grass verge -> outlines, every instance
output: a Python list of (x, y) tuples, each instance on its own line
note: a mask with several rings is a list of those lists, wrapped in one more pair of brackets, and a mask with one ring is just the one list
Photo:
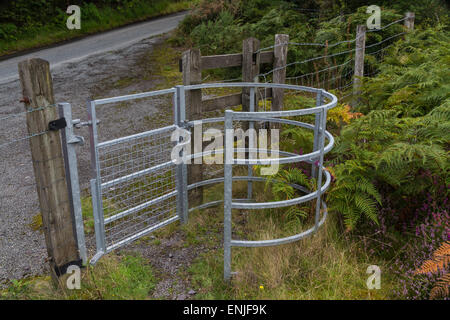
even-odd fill
[(18, 280), (13, 280), (7, 289), (0, 291), (0, 299), (18, 299), (37, 300), (44, 299), (49, 300), (72, 299), (95, 300), (103, 299), (108, 300), (121, 300), (148, 299), (157, 282), (152, 269), (146, 260), (138, 255), (119, 255), (109, 254), (101, 259), (95, 267), (89, 266), (82, 271), (81, 276), (81, 289), (68, 290), (64, 282), (58, 287), (53, 284), (49, 276)]
[(92, 34), (102, 32), (133, 23), (160, 16), (171, 14), (189, 9), (194, 1), (190, 0), (174, 1), (163, 0), (161, 1), (149, 2), (139, 1), (135, 6), (127, 8), (115, 8), (107, 7), (97, 8), (93, 4), (81, 6), (81, 30), (69, 30), (66, 26), (66, 20), (69, 15), (64, 14), (54, 18), (56, 20), (44, 25), (21, 28), (25, 30), (7, 39), (0, 39), (0, 57), (29, 49), (33, 49), (50, 45), (60, 42), (73, 39)]
[[(223, 260), (222, 237), (223, 215), (221, 207), (193, 213), (186, 228), (187, 234), (196, 233), (195, 241), (209, 245), (209, 250), (198, 257), (187, 272), (194, 287), (200, 288), (197, 299), (339, 299), (391, 299), (396, 280), (383, 273), (380, 290), (368, 290), (366, 283), (368, 276), (366, 270), (369, 265), (377, 265), (383, 270), (387, 270), (386, 263), (382, 259), (369, 256), (361, 250), (358, 242), (343, 233), (339, 226), (338, 218), (331, 214), (323, 227), (312, 237), (286, 245), (258, 248), (232, 248), (232, 269), (238, 273), (229, 286), (223, 280)], [(260, 239), (269, 239), (285, 236), (288, 231), (296, 233), (310, 227), (307, 219), (297, 226), (298, 230), (293, 230), (292, 225), (275, 211), (253, 212), (233, 212), (233, 238)], [(207, 196), (211, 199), (221, 196), (222, 187), (209, 190)], [(245, 182), (232, 187), (239, 193), (247, 188)], [(260, 191), (264, 190), (264, 185), (254, 188)]]

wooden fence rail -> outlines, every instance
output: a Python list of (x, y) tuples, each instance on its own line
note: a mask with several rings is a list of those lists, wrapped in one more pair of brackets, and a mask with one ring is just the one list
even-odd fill
[[(289, 36), (284, 34), (277, 34), (275, 37), (275, 47), (273, 51), (266, 51), (260, 52), (260, 41), (254, 38), (250, 38), (243, 40), (242, 53), (206, 56), (201, 56), (201, 51), (198, 49), (191, 49), (183, 52), (180, 62), (180, 70), (183, 74), (183, 85), (187, 85), (198, 84), (202, 82), (202, 71), (221, 68), (242, 67), (242, 82), (258, 82), (258, 76), (262, 64), (272, 64), (274, 68), (281, 66), (286, 65)], [(186, 101), (186, 113), (188, 121), (201, 119), (204, 112), (220, 110), (242, 104), (243, 110), (248, 110), (250, 102), (250, 92), (248, 88), (243, 88), (241, 93), (231, 94), (218, 97), (202, 99), (201, 89), (187, 92)], [(203, 168), (202, 164), (194, 164), (188, 165), (188, 185), (203, 180)], [(190, 203), (194, 206), (201, 204), (203, 200), (203, 190), (201, 187), (190, 191), (189, 196)], [(278, 83), (284, 83), (286, 75), (285, 68), (274, 73), (274, 80)], [(275, 106), (276, 110), (282, 110), (282, 90), (276, 92)], [(272, 90), (264, 90), (265, 98), (272, 97)], [(261, 91), (258, 91), (254, 98), (257, 103)], [(202, 151), (193, 149), (192, 152), (196, 153)]]

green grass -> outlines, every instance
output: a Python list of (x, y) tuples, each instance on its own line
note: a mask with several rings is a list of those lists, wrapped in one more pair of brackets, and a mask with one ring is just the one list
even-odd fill
[[(330, 215), (325, 225), (312, 237), (290, 244), (272, 247), (254, 248), (233, 248), (232, 269), (238, 273), (229, 286), (223, 280), (223, 251), (222, 246), (223, 210), (220, 206), (189, 215), (189, 224), (184, 227), (188, 235), (195, 232), (197, 236), (192, 245), (198, 242), (208, 246), (209, 250), (198, 257), (186, 273), (196, 288), (200, 288), (196, 297), (200, 299), (388, 299), (393, 298), (392, 292), (397, 280), (390, 278), (388, 274), (382, 274), (381, 290), (369, 290), (366, 285), (367, 276), (366, 271), (368, 266), (374, 264), (379, 266), (382, 271), (387, 269), (385, 261), (378, 257), (369, 256), (360, 249), (360, 243), (343, 233), (339, 226), (339, 219), (334, 215)], [(248, 239), (270, 239), (292, 234), (292, 226), (279, 212), (253, 211), (246, 214), (233, 211), (233, 227), (234, 237), (244, 237)], [(205, 197), (208, 201), (222, 197), (222, 186), (207, 189)], [(254, 190), (258, 191), (257, 200), (268, 201), (262, 193), (264, 186), (254, 184)], [(246, 190), (246, 182), (233, 185), (236, 196)], [(310, 227), (310, 221), (306, 219), (296, 226), (295, 233)]]
[(0, 299), (34, 299), (38, 300), (43, 299), (67, 299), (72, 300), (76, 299), (95, 300), (103, 299), (108, 300), (119, 300), (148, 299), (157, 282), (152, 269), (146, 260), (137, 255), (120, 255), (109, 254), (101, 259), (94, 268), (90, 266), (82, 270), (81, 287), (79, 290), (68, 290), (65, 284), (65, 277), (61, 278), (61, 282), (60, 286), (55, 286), (52, 282), (49, 276), (18, 280), (13, 280), (7, 289), (0, 291)]
[(142, 21), (156, 16), (165, 15), (189, 9), (194, 1), (190, 0), (176, 1), (162, 0), (157, 2), (143, 1), (136, 3), (134, 7), (126, 8), (114, 8), (108, 7), (98, 8), (86, 5), (81, 7), (81, 30), (69, 30), (66, 26), (66, 20), (69, 15), (65, 15), (62, 17), (55, 17), (55, 21), (42, 26), (37, 26), (21, 28), (20, 30), (25, 30), (7, 40), (0, 38), (0, 56), (10, 54), (29, 49), (41, 47), (91, 34), (105, 31), (129, 24), (135, 22)]

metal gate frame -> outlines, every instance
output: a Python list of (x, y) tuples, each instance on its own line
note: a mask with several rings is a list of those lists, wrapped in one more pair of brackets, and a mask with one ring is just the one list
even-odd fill
[[(92, 177), (90, 181), (91, 188), (97, 250), (90, 263), (95, 264), (101, 256), (165, 226), (179, 220), (183, 223), (187, 222), (189, 212), (218, 205), (223, 203), (224, 209), (224, 279), (229, 280), (233, 273), (231, 269), (231, 250), (232, 246), (243, 247), (258, 247), (278, 245), (293, 242), (314, 234), (327, 218), (327, 207), (321, 196), (331, 184), (331, 175), (323, 166), (324, 155), (330, 151), (334, 144), (334, 138), (326, 129), (327, 111), (337, 105), (337, 98), (332, 94), (320, 89), (294, 85), (267, 83), (247, 83), (215, 83), (184, 86), (180, 85), (169, 89), (89, 101), (88, 106), (90, 134)], [(187, 130), (193, 127), (196, 121), (186, 120), (186, 92), (191, 90), (221, 87), (250, 88), (250, 106), (248, 112), (237, 112), (226, 109), (223, 117), (202, 119), (203, 123), (224, 123), (225, 141), (224, 149), (215, 153), (225, 152), (224, 177), (205, 180), (187, 185), (187, 166), (185, 162), (176, 164), (176, 189), (146, 203), (147, 207), (176, 195), (176, 215), (116, 243), (108, 247), (105, 240), (105, 225), (115, 218), (113, 217), (104, 218), (102, 194), (102, 186), (110, 182), (102, 182), (99, 160), (99, 148), (125, 140), (168, 132), (181, 128)], [(174, 124), (169, 126), (99, 143), (98, 140), (96, 106), (111, 103), (156, 96), (173, 93)], [(316, 200), (315, 222), (313, 227), (298, 234), (283, 238), (257, 241), (237, 240), (232, 239), (232, 209), (246, 209), (250, 210), (285, 207), (311, 201)], [(284, 151), (278, 151), (283, 157), (262, 159), (252, 158), (234, 158), (234, 152), (257, 152), (264, 151), (269, 153), (273, 151), (260, 149), (251, 142), (248, 148), (233, 148), (233, 134), (229, 134), (233, 128), (233, 121), (247, 121), (250, 128), (254, 128), (256, 122), (287, 124), (313, 130), (314, 134), (313, 149), (311, 153), (300, 155)], [(264, 202), (252, 202), (252, 183), (256, 181), (266, 181), (266, 178), (253, 176), (253, 165), (264, 165), (294, 163), (300, 162), (311, 163), (312, 176), (317, 177), (317, 190), (309, 190), (295, 183), (290, 186), (307, 194), (287, 201)], [(283, 111), (257, 112), (255, 105), (255, 95), (260, 88), (267, 89), (275, 88), (301, 91), (316, 95), (316, 104), (314, 108)], [(187, 193), (194, 188), (224, 182), (224, 199), (202, 204), (193, 208), (189, 208)], [(247, 199), (232, 199), (232, 181), (248, 181)], [(74, 201), (78, 207), (75, 211), (80, 250), (85, 250), (83, 226), (79, 201)], [(174, 159), (132, 174), (133, 176), (142, 175), (175, 164)], [(248, 165), (248, 176), (232, 176), (233, 165)], [(315, 115), (315, 125), (284, 118), (305, 115)], [(66, 129), (67, 141), (64, 145), (69, 149), (69, 144), (74, 142), (72, 123)], [(202, 151), (196, 154), (181, 155), (190, 160), (209, 154)], [(70, 106), (60, 107), (66, 118), (71, 120)], [(71, 183), (74, 198), (79, 198), (79, 189)], [(184, 141), (181, 137), (177, 144), (181, 145), (190, 143), (190, 137)], [(74, 160), (75, 150), (70, 150), (68, 158)], [(74, 169), (73, 160), (70, 170)], [(76, 175), (75, 184), (79, 181)], [(325, 146), (325, 138), (329, 143)], [(324, 99), (330, 100), (327, 104)]]
[[(152, 232), (179, 220), (185, 223), (187, 220), (187, 193), (186, 189), (187, 181), (187, 171), (186, 164), (182, 164), (175, 165), (173, 161), (168, 161), (140, 171), (124, 177), (116, 179), (113, 181), (102, 182), (99, 154), (100, 148), (138, 138), (155, 136), (159, 134), (172, 132), (182, 126), (185, 120), (184, 99), (184, 95), (179, 94), (179, 89), (173, 88), (162, 90), (129, 95), (104, 99), (93, 100), (88, 102), (91, 154), (92, 176), (93, 177), (90, 181), (94, 219), (97, 252), (89, 263), (95, 264), (101, 256), (140, 238)], [(174, 124), (169, 126), (152, 130), (99, 143), (98, 140), (98, 134), (96, 110), (96, 106), (112, 103), (144, 98), (153, 97), (168, 94), (173, 94), (174, 116)], [(145, 203), (116, 214), (105, 219), (104, 215), (102, 194), (103, 188), (115, 183), (121, 179), (133, 179), (171, 166), (176, 166), (176, 190), (162, 195)], [(156, 204), (168, 199), (176, 195), (176, 207), (177, 215), (151, 226), (112, 245), (108, 246), (105, 239), (105, 225), (125, 216)], [(184, 141), (180, 140), (180, 143), (189, 143), (189, 141)]]

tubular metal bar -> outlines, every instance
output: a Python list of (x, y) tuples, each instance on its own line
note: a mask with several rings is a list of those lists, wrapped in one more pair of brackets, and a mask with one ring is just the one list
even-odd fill
[(326, 180), (325, 184), (318, 190), (303, 196), (283, 201), (265, 202), (252, 203), (232, 202), (231, 206), (234, 209), (247, 209), (251, 210), (273, 208), (279, 208), (298, 204), (306, 202), (320, 197), (321, 192), (327, 190), (330, 184), (331, 180), (331, 176), (328, 171), (325, 170)]
[(98, 209), (98, 205), (99, 199), (97, 193), (97, 184), (95, 179), (90, 180), (91, 194), (93, 210), (94, 224), (96, 241), (97, 253), (106, 251), (104, 231), (104, 226), (102, 229), (102, 224), (103, 216)]
[(163, 90), (156, 91), (146, 92), (128, 95), (109, 98), (93, 100), (94, 104), (96, 105), (100, 105), (112, 103), (119, 102), (136, 99), (144, 98), (161, 95), (173, 93), (175, 93), (175, 88), (172, 88)]
[[(177, 166), (177, 182), (180, 194), (177, 203), (182, 207), (178, 209), (180, 218), (183, 223), (187, 223), (189, 211), (188, 208), (189, 208), (187, 188), (187, 166), (184, 161)], [(176, 115), (177, 123), (178, 127), (182, 128), (186, 128), (186, 112), (185, 91), (183, 86), (176, 86)], [(184, 142), (180, 137), (180, 143), (187, 143), (188, 141)], [(182, 149), (182, 158), (185, 156)], [(190, 149), (190, 140), (188, 146)]]
[[(216, 200), (214, 201), (210, 201), (212, 202), (205, 203), (196, 207), (192, 208), (189, 209), (189, 212), (193, 212), (193, 211), (207, 208), (215, 206), (219, 204), (223, 204), (224, 200)], [(253, 201), (250, 199), (233, 199), (233, 201)]]
[[(315, 126), (310, 124), (294, 120), (287, 119), (273, 118), (268, 118), (263, 121), (266, 122), (272, 122), (284, 124), (293, 125), (301, 127), (308, 129), (314, 130)], [(327, 140), (331, 142), (325, 147), (324, 152), (327, 153), (331, 150), (334, 144), (334, 137), (327, 131), (325, 132)], [(218, 118), (210, 118), (201, 120), (204, 123), (215, 123), (224, 121), (223, 116)], [(247, 117), (246, 121), (256, 121), (260, 120), (259, 118)], [(186, 123), (189, 127), (193, 126), (193, 121)], [(191, 155), (194, 157), (200, 157), (203, 155), (199, 154), (197, 155)], [(294, 155), (296, 154), (291, 154)]]
[[(206, 180), (192, 184), (188, 186), (188, 190), (201, 186), (209, 185), (224, 182), (224, 177), (219, 177), (221, 178), (217, 178)], [(264, 177), (246, 176), (236, 176), (232, 177), (232, 181), (245, 181), (249, 180), (254, 181), (263, 182), (269, 179)], [(325, 173), (327, 180), (321, 189), (323, 192), (327, 190), (330, 184), (331, 180), (331, 176), (329, 172), (324, 168), (321, 170)], [(287, 183), (289, 185), (295, 188), (304, 192), (311, 192), (302, 186), (297, 184)], [(276, 182), (284, 182), (276, 179), (271, 179), (271, 181)], [(269, 203), (276, 203), (274, 202), (266, 202)], [(330, 180), (330, 182), (327, 181)], [(315, 193), (310, 193), (313, 194)]]
[[(183, 162), (177, 165), (176, 177), (177, 199), (177, 213), (182, 223), (187, 223), (188, 217), (188, 199), (186, 187), (187, 185), (187, 165)], [(185, 106), (185, 92), (183, 86), (176, 86), (174, 112), (176, 125), (180, 128), (184, 128), (186, 119)], [(186, 143), (181, 136), (178, 143), (180, 144)], [(183, 148), (180, 155), (182, 159), (185, 157)], [(190, 146), (190, 140), (189, 142), (189, 148)]]
[(233, 157), (232, 149), (233, 149), (234, 138), (230, 131), (233, 129), (233, 115), (231, 111), (227, 110), (225, 112), (225, 150), (227, 150), (225, 154), (224, 177), (224, 279), (228, 282), (231, 278), (231, 232), (232, 198), (232, 166), (231, 162)]
[(172, 125), (152, 130), (141, 133), (136, 134), (118, 138), (113, 140), (105, 141), (107, 142), (102, 142), (98, 144), (98, 148), (102, 148), (122, 143), (140, 138), (148, 137), (154, 135), (160, 134), (162, 133), (169, 132), (177, 128), (177, 126), (175, 125)]
[(177, 190), (173, 190), (175, 191), (170, 192), (151, 200), (136, 206), (104, 219), (104, 224), (108, 224), (119, 219), (120, 219), (137, 212), (168, 199), (177, 195)]
[[(252, 241), (242, 240), (231, 240), (231, 246), (244, 247), (261, 247), (278, 245), (285, 244), (297, 241), (316, 232), (316, 228), (315, 226), (301, 233), (291, 236), (283, 238), (267, 240)], [(324, 211), (322, 218), (319, 223), (319, 227), (322, 226), (326, 219), (328, 214), (326, 205), (323, 201), (322, 204)]]
[(75, 144), (83, 142), (83, 138), (75, 136), (73, 131), (72, 114), (72, 109), (70, 103), (59, 103), (59, 113), (60, 117), (64, 117), (66, 119), (67, 125), (61, 132), (62, 143), (65, 163), (66, 173), (68, 184), (69, 195), (71, 202), (72, 215), (75, 223), (75, 228), (79, 253), (83, 264), (87, 264), (87, 253), (86, 249), (84, 229), (81, 203), (79, 182), (77, 162), (76, 148)]
[(94, 217), (94, 223), (96, 234), (96, 238), (97, 252), (106, 252), (105, 238), (105, 234), (102, 199), (100, 183), (101, 182), (98, 149), (97, 147), (98, 143), (97, 122), (95, 106), (95, 101), (88, 101), (88, 115), (90, 123), (89, 130), (90, 128), (90, 138), (91, 160), (91, 169), (93, 178), (90, 182)]
[(208, 208), (216, 205), (221, 204), (225, 201), (223, 200), (216, 200), (211, 202), (205, 203), (196, 207), (192, 208), (189, 209), (189, 212), (195, 211), (196, 210)]
[[(319, 142), (320, 156), (318, 166), (319, 172), (323, 171), (324, 149), (325, 132), (326, 122), (327, 109), (324, 108), (321, 114), (320, 125), (320, 137)], [(319, 222), (321, 206), (321, 199), (322, 189), (318, 187), (317, 194), (316, 210), (315, 221), (315, 229), (316, 231), (319, 227)], [(320, 186), (322, 182), (322, 174), (318, 174), (317, 185)]]
[[(289, 90), (306, 91), (304, 92), (316, 93), (323, 89), (318, 89), (309, 87), (294, 85), (283, 84), (269, 83), (260, 83), (244, 82), (239, 83), (213, 83), (203, 84), (184, 86), (185, 90), (191, 90), (207, 88), (228, 87), (240, 87), (271, 88), (280, 88)], [(328, 109), (335, 107), (337, 103), (337, 99), (335, 95), (325, 91), (321, 93), (327, 98), (331, 100), (329, 103), (323, 106)], [(274, 113), (285, 112), (289, 112), (287, 111), (280, 111)], [(272, 112), (265, 112), (265, 114), (269, 114)]]
[(90, 265), (94, 266), (97, 262), (105, 253), (106, 252), (101, 251), (97, 251), (96, 253), (90, 261)]
[[(277, 163), (282, 164), (299, 162), (303, 161), (307, 161), (315, 157), (319, 156), (320, 150), (315, 152), (303, 155), (294, 155), (289, 157), (281, 158), (256, 159), (250, 160), (252, 159), (245, 159), (239, 158), (231, 160), (232, 164), (247, 165), (251, 164), (254, 165), (269, 165), (273, 163)], [(268, 149), (261, 149), (253, 148), (255, 149), (239, 148), (233, 149), (237, 152), (244, 152), (248, 151), (253, 152), (262, 151), (271, 153), (272, 151)], [(191, 159), (201, 157), (204, 155), (210, 155), (214, 152), (202, 152), (204, 153), (199, 153), (190, 156)], [(223, 149), (219, 150), (215, 150), (214, 153), (217, 154), (224, 153)], [(292, 153), (277, 151), (281, 154), (287, 154), (292, 155)]]
[(179, 220), (179, 216), (175, 216), (173, 217), (168, 219), (164, 221), (146, 229), (129, 237), (122, 240), (112, 245), (107, 247), (107, 249), (106, 253), (113, 251), (113, 250), (118, 248), (138, 239), (139, 238), (144, 236), (152, 232), (165, 226), (178, 220)]
[(169, 161), (143, 170), (124, 176), (102, 183), (101, 184), (101, 188), (107, 188), (115, 185), (121, 183), (132, 180), (137, 178), (151, 173), (171, 166), (174, 165), (174, 161)]
[[(193, 184), (189, 185), (188, 188), (189, 190), (201, 185), (209, 185), (217, 183), (224, 182), (224, 178), (223, 177), (217, 178), (207, 180)], [(264, 177), (257, 177), (251, 176), (253, 177), (243, 176), (235, 176), (237, 177), (232, 177), (232, 181), (246, 181), (248, 180), (256, 182), (263, 182), (269, 180)], [(217, 200), (189, 209), (190, 212), (198, 209), (202, 209), (210, 207), (218, 204), (223, 203), (223, 200)], [(286, 183), (296, 189), (306, 193), (311, 192), (303, 186), (296, 184), (290, 183)], [(248, 202), (252, 199), (232, 199), (233, 203), (241, 203)], [(322, 192), (326, 191), (330, 184), (326, 184), (321, 187)], [(286, 182), (272, 178), (271, 182), (281, 182), (285, 183)], [(325, 174), (329, 173), (324, 169)], [(273, 203), (272, 201), (267, 203)]]
[[(316, 158), (319, 156), (319, 152), (317, 149), (316, 151), (308, 154), (300, 155), (295, 154), (281, 151), (277, 151), (281, 154), (288, 155), (292, 157), (292, 159), (287, 160), (287, 158), (274, 159), (276, 158), (264, 159), (265, 164), (271, 164), (267, 162), (271, 162), (280, 161), (284, 161), (283, 159), (287, 161), (286, 163), (306, 161), (310, 158)], [(274, 122), (293, 125), (301, 127), (308, 129), (314, 129), (314, 126), (310, 124), (288, 119), (268, 118), (265, 122)], [(324, 149), (325, 154), (329, 152), (332, 148), (334, 144), (334, 137), (327, 131), (325, 131), (325, 136), (329, 142)], [(192, 154), (187, 158), (191, 160), (196, 158), (200, 158), (206, 155), (211, 155), (212, 151), (207, 152)], [(235, 150), (242, 152), (243, 151), (259, 151), (270, 152), (270, 150), (257, 148), (253, 149), (236, 148)], [(244, 163), (245, 159), (234, 159), (240, 161), (233, 164), (250, 164), (246, 162)], [(214, 153), (217, 154), (223, 153), (223, 149), (221, 150), (215, 150)], [(246, 120), (259, 120), (256, 118), (252, 118), (250, 117)], [(260, 164), (252, 162), (251, 164)]]
[[(313, 147), (313, 152), (318, 150), (319, 143), (320, 125), (320, 114), (315, 114), (314, 134)], [(322, 102), (322, 91), (318, 91), (316, 97), (316, 107), (317, 107), (321, 106)], [(316, 168), (314, 164), (314, 162), (311, 169), (311, 176), (315, 178), (316, 176)]]
[[(254, 121), (250, 121), (249, 124), (250, 133), (249, 134), (249, 150), (253, 150), (256, 146), (255, 145), (254, 129), (255, 125), (254, 126)], [(251, 112), (255, 112), (255, 88), (253, 87), (251, 88), (250, 89), (250, 100), (249, 111)], [(251, 180), (249, 180), (247, 184), (247, 197), (248, 199), (252, 199), (253, 189), (253, 185)], [(248, 175), (249, 177), (253, 176), (253, 165), (249, 164), (248, 167)], [(251, 151), (248, 152), (249, 159), (255, 159), (255, 152)]]

